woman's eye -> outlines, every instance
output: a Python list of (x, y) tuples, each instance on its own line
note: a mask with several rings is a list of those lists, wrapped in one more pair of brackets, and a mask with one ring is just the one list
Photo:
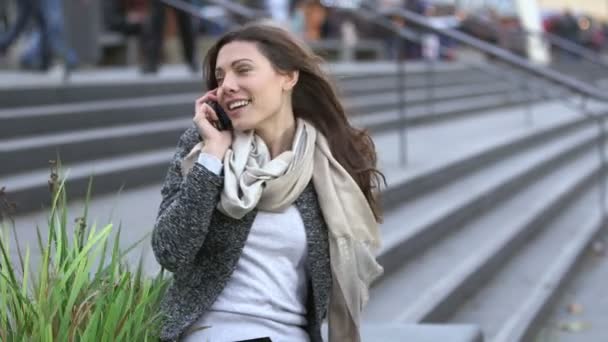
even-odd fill
[(251, 70), (248, 68), (243, 68), (238, 70), (240, 74), (241, 73), (245, 73)]
[(220, 77), (216, 77), (216, 82), (219, 84), (221, 84), (223, 80), (224, 79)]

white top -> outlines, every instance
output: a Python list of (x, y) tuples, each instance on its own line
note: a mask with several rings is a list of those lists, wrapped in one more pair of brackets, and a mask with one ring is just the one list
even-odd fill
[[(281, 341), (308, 342), (309, 338), (306, 330), (307, 318), (308, 275), (306, 270), (307, 244), (306, 235), (303, 221), (296, 207), (291, 205), (282, 213), (258, 212), (235, 270), (226, 286), (210, 309), (195, 323), (194, 327), (209, 326), (209, 328), (195, 332), (184, 338), (185, 342), (229, 342), (270, 336), (273, 342)], [(218, 175), (221, 170), (221, 161), (215, 157), (201, 153), (199, 163)]]

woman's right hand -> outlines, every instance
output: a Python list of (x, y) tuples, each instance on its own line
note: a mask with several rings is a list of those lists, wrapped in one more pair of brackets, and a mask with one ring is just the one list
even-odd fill
[(208, 92), (196, 100), (195, 105), (195, 114), (193, 120), (198, 130), (199, 134), (202, 138), (204, 142), (203, 152), (211, 154), (222, 160), (225, 154), (232, 142), (232, 131), (228, 130), (224, 131), (219, 131), (212, 123), (218, 121), (217, 115), (211, 106), (206, 102), (211, 101), (217, 101), (217, 90), (215, 89)]

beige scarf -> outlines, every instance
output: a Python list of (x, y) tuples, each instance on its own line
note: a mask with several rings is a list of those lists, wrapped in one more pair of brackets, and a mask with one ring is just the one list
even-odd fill
[[(324, 218), (328, 226), (332, 276), (333, 280), (329, 310), (329, 341), (360, 341), (359, 324), (362, 310), (368, 299), (368, 290), (371, 282), (382, 274), (383, 270), (374, 257), (372, 250), (380, 247), (380, 237), (378, 225), (363, 193), (349, 174), (333, 157), (325, 137), (306, 121), (298, 118), (296, 131), (292, 148), (271, 160), (268, 149), (262, 140), (251, 132), (234, 132), (234, 140), (224, 159), (224, 188), (217, 208), (227, 215), (239, 219), (256, 206), (262, 211), (281, 212), (294, 203), (312, 178)], [(185, 176), (191, 169), (202, 148), (202, 143), (198, 143), (182, 161), (182, 171)]]

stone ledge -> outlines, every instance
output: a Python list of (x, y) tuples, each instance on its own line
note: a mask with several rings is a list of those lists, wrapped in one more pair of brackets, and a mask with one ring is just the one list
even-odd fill
[[(483, 342), (483, 336), (481, 330), (476, 325), (458, 324), (437, 324), (385, 323), (364, 323), (362, 327), (362, 342), (375, 342), (379, 341), (388, 342), (466, 342)], [(327, 340), (327, 326), (324, 324), (322, 331), (324, 340)]]

